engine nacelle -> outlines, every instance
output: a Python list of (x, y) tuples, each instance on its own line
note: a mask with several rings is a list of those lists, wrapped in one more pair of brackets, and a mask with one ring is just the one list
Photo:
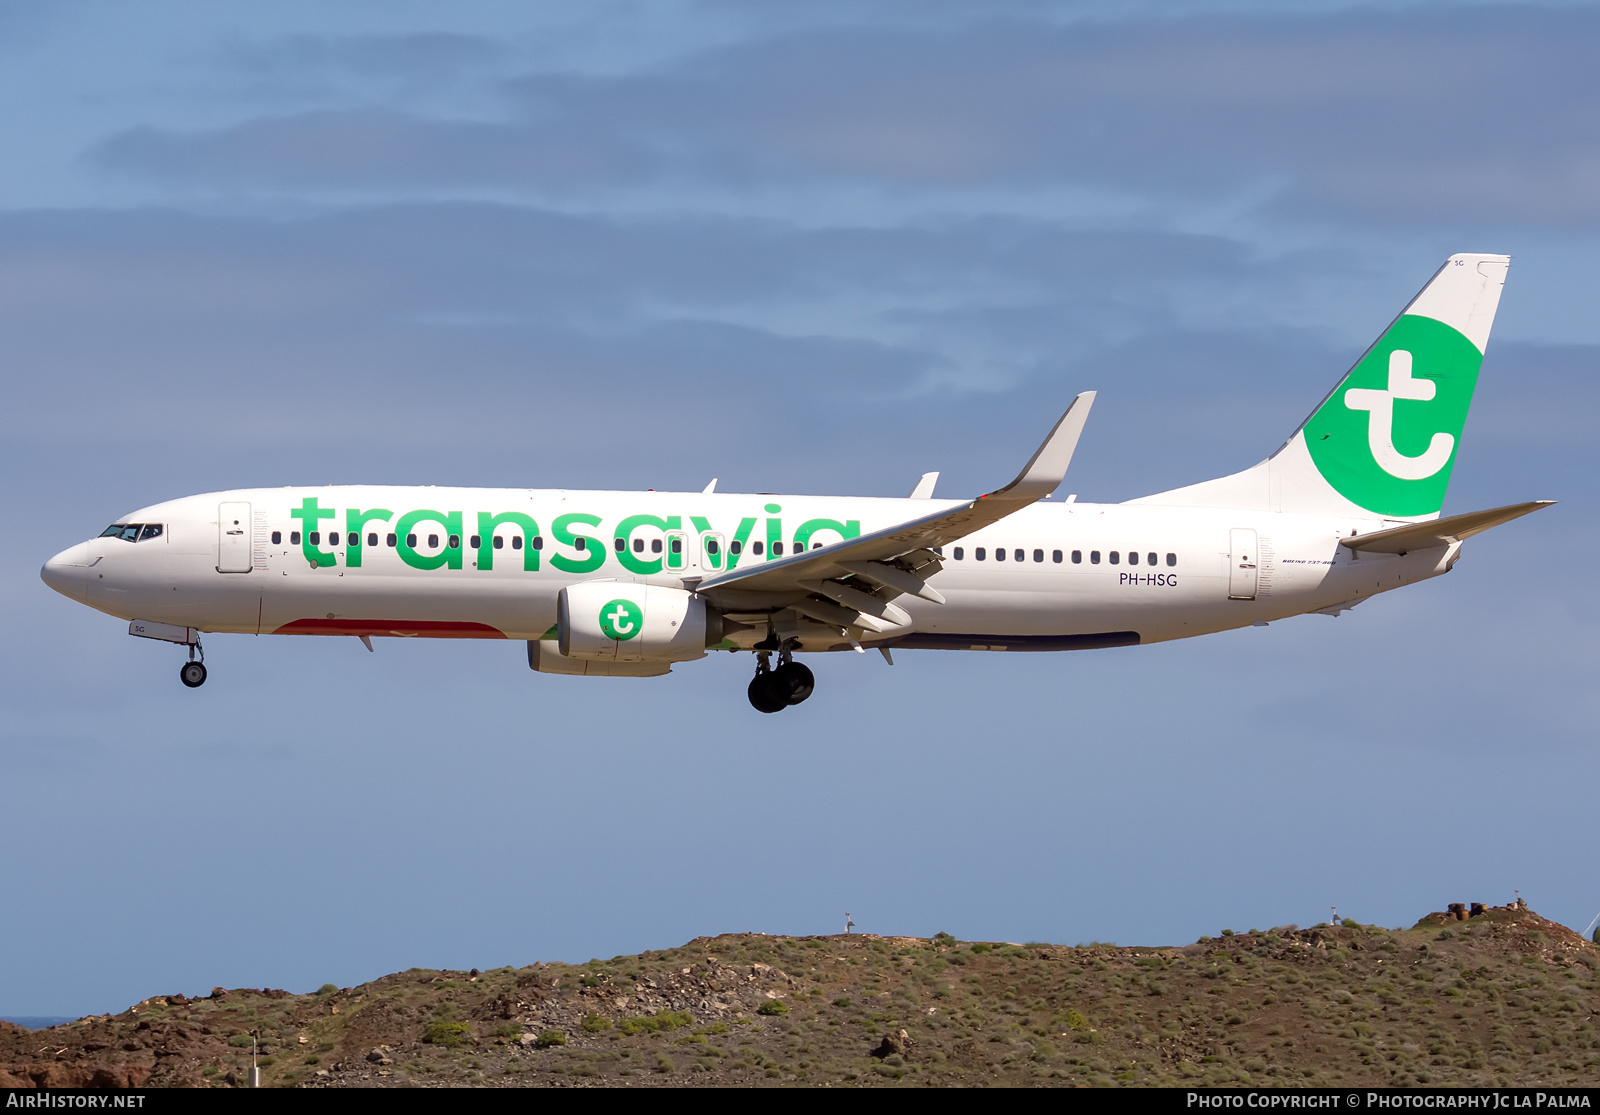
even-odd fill
[(704, 657), (707, 640), (708, 615), (704, 601), (682, 589), (622, 581), (589, 581), (565, 587), (558, 596), (558, 642), (560, 654), (568, 658), (624, 662), (661, 662), (684, 661)]

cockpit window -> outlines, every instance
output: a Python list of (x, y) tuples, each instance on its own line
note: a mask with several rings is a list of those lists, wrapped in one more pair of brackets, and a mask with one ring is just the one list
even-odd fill
[(159, 538), (162, 534), (164, 527), (160, 524), (125, 524), (117, 523), (110, 526), (103, 531), (101, 537), (114, 537), (131, 542), (135, 542)]

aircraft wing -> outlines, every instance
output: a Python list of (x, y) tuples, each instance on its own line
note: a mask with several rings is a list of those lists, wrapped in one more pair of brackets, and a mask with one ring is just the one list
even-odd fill
[(1463, 514), (1369, 533), (1339, 540), (1340, 544), (1353, 551), (1403, 554), (1412, 551), (1451, 544), (1552, 505), (1557, 501), (1533, 501), (1525, 503)]
[(941, 603), (944, 598), (924, 582), (943, 566), (934, 548), (953, 542), (1052, 494), (1064, 478), (1095, 396), (1092, 390), (1078, 395), (1024, 468), (1008, 485), (986, 495), (855, 538), (705, 578), (696, 590), (717, 605), (754, 610), (787, 605), (821, 622), (885, 632), (910, 622), (908, 616), (888, 601), (904, 592)]

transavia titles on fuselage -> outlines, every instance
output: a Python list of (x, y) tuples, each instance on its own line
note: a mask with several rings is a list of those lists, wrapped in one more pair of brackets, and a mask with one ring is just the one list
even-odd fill
[(754, 708), (771, 713), (810, 697), (814, 678), (796, 654), (867, 649), (1062, 650), (1124, 646), (1210, 633), (1310, 612), (1336, 615), (1373, 595), (1448, 572), (1467, 537), (1547, 505), (1541, 501), (1440, 519), (1444, 496), (1509, 262), (1503, 255), (1453, 256), (1286, 443), (1267, 460), (1234, 475), (1114, 505), (1048, 500), (1062, 482), (1094, 397), (1080, 394), (1013, 482), (976, 500), (934, 500), (931, 472), (906, 499), (752, 495), (692, 493), (363, 486), (240, 490), (193, 496), (143, 508), (46, 562), (42, 579), (63, 595), (130, 622), (130, 633), (188, 646), (181, 679), (192, 688), (205, 680), (201, 632), (321, 635), (423, 637), (525, 639), (531, 668), (554, 674), (647, 678), (712, 650), (753, 651), (758, 665), (748, 693)]

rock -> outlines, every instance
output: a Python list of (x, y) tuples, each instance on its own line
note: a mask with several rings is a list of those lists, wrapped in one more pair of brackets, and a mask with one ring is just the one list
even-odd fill
[(909, 1056), (911, 1047), (915, 1044), (906, 1030), (902, 1029), (898, 1031), (886, 1034), (880, 1044), (870, 1052), (870, 1056), (881, 1059), (897, 1054), (903, 1057)]

